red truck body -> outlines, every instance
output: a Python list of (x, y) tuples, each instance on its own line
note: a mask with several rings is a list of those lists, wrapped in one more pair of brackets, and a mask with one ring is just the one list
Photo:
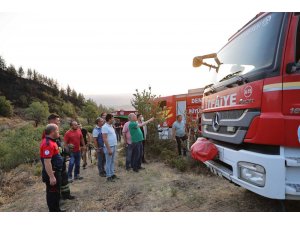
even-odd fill
[(179, 115), (187, 116), (190, 118), (195, 120), (199, 118), (201, 115), (202, 100), (203, 94), (203, 89), (190, 89), (187, 94), (174, 95), (170, 96), (160, 97), (156, 99), (156, 103), (157, 101), (163, 109), (167, 111), (167, 119), (163, 126), (167, 126), (170, 128), (176, 120), (176, 116)]

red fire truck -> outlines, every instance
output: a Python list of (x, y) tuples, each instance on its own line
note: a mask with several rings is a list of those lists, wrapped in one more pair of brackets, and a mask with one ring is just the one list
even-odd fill
[(230, 38), (228, 42), (218, 53), (195, 57), (193, 63), (194, 68), (203, 65), (210, 67), (209, 76), (213, 76), (216, 82), (205, 87), (202, 108), (202, 135), (216, 145), (218, 150), (218, 156), (213, 160), (205, 161), (205, 163), (212, 171), (236, 184), (265, 197), (276, 199), (300, 199), (300, 28), (299, 13), (260, 13)]

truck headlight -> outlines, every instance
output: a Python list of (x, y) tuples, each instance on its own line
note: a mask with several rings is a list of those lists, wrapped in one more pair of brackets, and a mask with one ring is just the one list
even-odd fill
[(260, 187), (264, 187), (265, 186), (266, 176), (265, 168), (263, 166), (247, 162), (239, 162), (238, 164), (239, 174), (239, 178), (247, 182)]

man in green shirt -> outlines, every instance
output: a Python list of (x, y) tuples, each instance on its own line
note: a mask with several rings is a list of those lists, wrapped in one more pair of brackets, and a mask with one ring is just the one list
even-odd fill
[(132, 164), (133, 170), (134, 172), (138, 172), (141, 167), (141, 159), (143, 148), (142, 140), (143, 141), (144, 140), (142, 131), (141, 131), (140, 127), (142, 127), (146, 125), (154, 120), (154, 118), (152, 118), (145, 122), (139, 124), (137, 121), (137, 116), (133, 113), (132, 113), (128, 116), (130, 121), (129, 125), (129, 129), (131, 137), (132, 142), (133, 154), (133, 166)]

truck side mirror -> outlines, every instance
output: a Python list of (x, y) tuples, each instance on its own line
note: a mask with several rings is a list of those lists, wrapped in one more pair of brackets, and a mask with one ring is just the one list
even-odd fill
[(286, 73), (288, 74), (292, 74), (298, 71), (300, 71), (300, 63), (288, 63), (286, 67)]

